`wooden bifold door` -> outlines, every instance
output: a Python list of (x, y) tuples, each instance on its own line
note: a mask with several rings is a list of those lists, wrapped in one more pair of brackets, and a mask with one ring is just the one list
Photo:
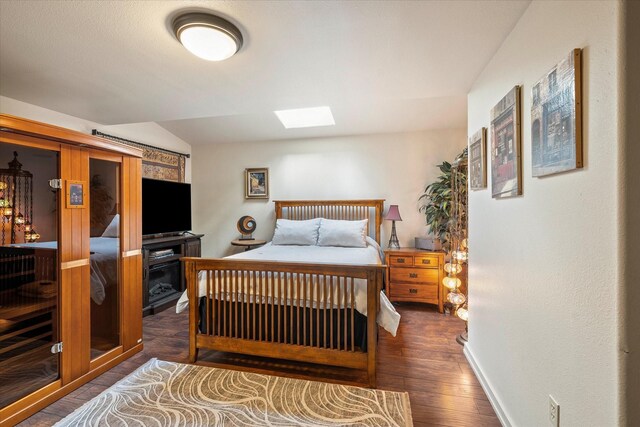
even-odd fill
[(141, 240), (141, 163), (139, 151), (76, 132), (0, 114), (0, 322), (0, 424), (14, 424), (76, 388), (138, 351), (142, 349)]

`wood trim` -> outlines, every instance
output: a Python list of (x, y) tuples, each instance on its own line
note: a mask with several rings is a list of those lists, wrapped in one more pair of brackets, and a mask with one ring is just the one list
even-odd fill
[[(374, 234), (373, 238), (380, 244), (380, 230), (383, 218), (384, 203), (385, 199), (365, 199), (363, 200), (298, 200), (286, 201), (278, 200), (274, 201), (275, 205), (276, 219), (285, 218), (298, 220), (315, 218), (325, 216), (331, 219), (342, 219), (346, 220), (361, 219), (367, 218), (369, 221), (374, 223)], [(292, 216), (291, 214), (284, 216), (284, 208), (293, 208), (296, 213)], [(369, 211), (372, 207), (374, 210), (373, 216)]]
[(36, 137), (14, 133), (0, 129), (0, 142), (41, 149), (60, 152), (61, 143), (60, 142), (41, 139)]
[(121, 167), (121, 227), (122, 269), (121, 278), (122, 302), (121, 309), (122, 343), (125, 350), (133, 347), (141, 342), (143, 338), (142, 323), (143, 294), (142, 273), (143, 268), (141, 211), (142, 207), (141, 199), (142, 161), (137, 158), (128, 157), (123, 159)]
[(142, 156), (142, 150), (102, 138), (72, 130), (36, 121), (5, 114), (0, 114), (0, 129), (3, 131), (34, 136), (55, 141), (62, 142), (80, 147), (89, 147), (141, 158)]
[(142, 250), (140, 249), (134, 249), (136, 250), (123, 251), (122, 254), (122, 258), (123, 258), (140, 255), (142, 254)]
[(85, 259), (81, 259), (72, 261), (69, 261), (61, 263), (60, 268), (62, 270), (72, 269), (77, 267), (86, 266), (90, 264), (90, 259), (86, 258)]
[(117, 163), (122, 163), (127, 157), (117, 153), (106, 152), (99, 150), (93, 149), (89, 151), (90, 158), (93, 159), (102, 160)]
[(198, 312), (198, 280), (196, 272), (196, 262), (192, 262), (193, 258), (182, 258), (185, 267), (184, 268), (186, 279), (187, 289), (187, 293), (189, 300), (189, 363), (193, 363), (197, 360), (198, 354), (197, 340), (198, 328), (197, 322)]
[(522, 86), (519, 85), (515, 87), (516, 93), (515, 109), (516, 113), (516, 124), (515, 124), (517, 157), (516, 159), (518, 171), (517, 169), (518, 178), (517, 179), (517, 194), (518, 196), (523, 194), (523, 160), (522, 145), (523, 147), (522, 139), (523, 135), (522, 130)]
[(230, 259), (226, 258), (222, 259), (212, 259), (193, 257), (184, 257), (180, 260), (187, 265), (194, 265), (194, 273), (204, 270), (217, 270), (232, 269), (238, 271), (261, 271), (292, 272), (302, 274), (316, 274), (318, 273), (337, 276), (346, 276), (356, 278), (365, 279), (369, 279), (368, 272), (371, 269), (376, 269), (385, 270), (385, 265), (368, 265), (315, 263), (264, 261)]
[[(369, 270), (369, 278), (367, 290), (367, 342), (368, 346), (367, 351), (367, 358), (368, 364), (367, 368), (368, 374), (369, 387), (375, 388), (377, 383), (377, 373), (376, 369), (377, 357), (377, 344), (378, 334), (377, 315), (380, 305), (380, 294), (383, 282), (384, 267), (373, 271)], [(377, 313), (374, 315), (371, 313)]]
[(123, 258), (122, 263), (122, 301), (123, 301), (121, 314), (122, 336), (122, 344), (125, 350), (132, 348), (141, 343), (143, 339), (142, 318), (143, 299), (142, 290), (142, 271), (143, 267), (142, 254)]
[(582, 96), (582, 49), (577, 48), (573, 50), (574, 60), (574, 72), (575, 80), (574, 84), (575, 94), (575, 129), (576, 155), (576, 168), (583, 168), (583, 140)]
[(90, 371), (94, 370), (106, 363), (116, 358), (123, 353), (123, 347), (124, 346), (120, 345), (114, 348), (113, 348), (105, 353), (100, 355), (94, 359), (90, 361), (89, 367)]
[(250, 341), (241, 338), (213, 337), (200, 334), (196, 334), (196, 346), (199, 348), (214, 348), (221, 351), (266, 357), (272, 357), (276, 354), (286, 353), (286, 359), (289, 360), (322, 364), (328, 364), (326, 360), (331, 360), (331, 365), (356, 369), (366, 369), (368, 365), (367, 353), (357, 353), (349, 354), (339, 350), (308, 347), (297, 345), (278, 343), (271, 343), (256, 341)]
[(0, 420), (9, 425), (14, 425), (24, 420), (64, 396), (107, 371), (118, 364), (143, 350), (143, 345), (139, 344), (102, 365), (91, 371), (77, 378), (65, 385), (61, 385), (61, 379), (41, 389), (10, 405), (0, 409)]

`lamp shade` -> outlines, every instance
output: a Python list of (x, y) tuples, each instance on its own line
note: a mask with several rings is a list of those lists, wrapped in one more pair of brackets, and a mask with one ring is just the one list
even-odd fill
[(389, 209), (385, 217), (386, 220), (398, 221), (402, 221), (402, 219), (400, 215), (398, 205), (390, 205)]

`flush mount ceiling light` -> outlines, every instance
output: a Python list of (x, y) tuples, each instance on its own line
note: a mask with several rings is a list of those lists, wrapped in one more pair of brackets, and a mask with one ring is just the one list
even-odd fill
[(286, 129), (297, 128), (314, 127), (336, 125), (332, 114), (330, 108), (326, 106), (321, 107), (305, 108), (274, 111), (277, 116)]
[(243, 38), (239, 29), (232, 23), (220, 17), (206, 13), (186, 13), (176, 17), (173, 22), (173, 28), (176, 38), (181, 42), (183, 46), (193, 54), (203, 59), (211, 61), (222, 61), (234, 55), (241, 47), (243, 43)]

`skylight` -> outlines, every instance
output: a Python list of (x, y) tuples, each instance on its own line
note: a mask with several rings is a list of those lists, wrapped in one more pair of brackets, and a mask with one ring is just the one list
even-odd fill
[(331, 111), (328, 106), (321, 106), (323, 107), (318, 107), (284, 110), (274, 111), (274, 112), (282, 123), (286, 129), (296, 128), (315, 127), (335, 125), (335, 122)]

